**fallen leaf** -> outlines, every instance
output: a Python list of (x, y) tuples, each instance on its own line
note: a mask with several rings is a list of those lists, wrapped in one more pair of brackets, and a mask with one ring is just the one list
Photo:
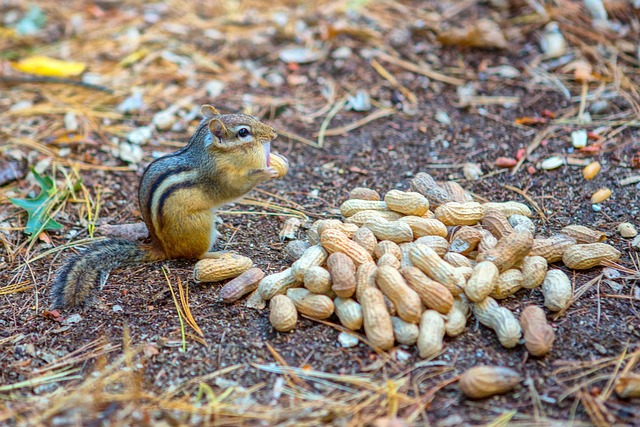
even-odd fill
[(33, 56), (24, 59), (16, 63), (12, 63), (13, 68), (26, 73), (37, 75), (57, 77), (71, 77), (80, 75), (85, 71), (86, 67), (85, 63), (77, 62), (65, 61), (43, 56)]
[(28, 221), (25, 229), (25, 233), (31, 235), (47, 230), (58, 230), (62, 228), (62, 225), (49, 216), (52, 209), (51, 203), (57, 200), (56, 194), (57, 190), (54, 185), (53, 178), (40, 176), (35, 170), (31, 170), (41, 190), (37, 197), (29, 199), (23, 199), (11, 198), (9, 199), (13, 204), (26, 210), (28, 214)]
[(461, 28), (453, 28), (441, 31), (438, 35), (438, 41), (445, 45), (456, 45), (464, 47), (468, 47), (492, 49), (505, 49), (508, 45), (507, 41), (503, 33), (498, 24), (491, 20), (484, 18), (468, 24)]

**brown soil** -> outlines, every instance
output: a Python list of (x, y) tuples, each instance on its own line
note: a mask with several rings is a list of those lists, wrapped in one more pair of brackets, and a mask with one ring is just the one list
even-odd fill
[[(520, 128), (511, 125), (517, 117), (539, 116), (543, 110), (555, 111), (559, 118), (579, 104), (552, 90), (532, 86), (526, 72), (512, 81), (492, 76), (482, 80), (482, 65), (510, 64), (522, 71), (539, 53), (534, 29), (526, 26), (506, 51), (461, 50), (455, 47), (439, 47), (418, 31), (398, 50), (404, 58), (438, 60), (437, 70), (453, 70), (472, 81), (478, 94), (521, 97), (522, 102), (510, 108), (489, 105), (482, 108), (503, 120), (497, 121), (482, 116), (476, 107), (459, 108), (455, 86), (432, 81), (384, 62), (385, 67), (418, 99), (416, 115), (402, 113), (403, 96), (369, 66), (369, 61), (356, 54), (367, 45), (343, 35), (332, 46), (349, 45), (356, 51), (341, 67), (332, 59), (301, 65), (292, 71), (273, 54), (279, 47), (253, 53), (248, 38), (234, 42), (238, 59), (251, 59), (285, 76), (311, 76), (309, 85), (254, 88), (245, 81), (230, 80), (222, 96), (213, 102), (226, 112), (241, 109), (240, 94), (254, 94), (258, 112), (274, 126), (312, 139), (326, 114), (306, 124), (294, 110), (296, 99), (319, 110), (324, 104), (317, 78), (334, 79), (338, 88), (366, 89), (373, 99), (399, 108), (398, 112), (336, 137), (328, 137), (320, 150), (281, 136), (274, 147), (291, 161), (291, 170), (284, 179), (264, 184), (252, 197), (285, 205), (269, 193), (299, 204), (312, 219), (340, 216), (337, 208), (354, 186), (366, 186), (382, 192), (393, 188), (406, 189), (412, 175), (425, 170), (440, 180), (459, 180), (466, 189), (491, 201), (526, 200), (504, 185), (518, 187), (540, 205), (548, 220), (535, 216), (539, 235), (549, 235), (569, 224), (580, 224), (606, 232), (609, 242), (624, 253), (620, 265), (634, 269), (628, 240), (619, 237), (615, 227), (625, 220), (639, 225), (640, 193), (635, 186), (620, 187), (619, 180), (634, 173), (630, 165), (640, 149), (637, 125), (621, 130), (600, 151), (588, 157), (570, 149), (569, 133), (578, 126), (561, 125), (515, 174), (494, 167), (496, 157), (512, 157), (548, 125)], [(292, 334), (277, 334), (268, 323), (268, 310), (258, 311), (244, 307), (243, 301), (228, 306), (218, 301), (217, 291), (223, 283), (197, 284), (192, 281), (192, 261), (169, 261), (114, 271), (94, 304), (86, 308), (61, 311), (64, 318), (80, 313), (81, 321), (68, 325), (42, 316), (49, 303), (47, 291), (56, 268), (70, 251), (44, 257), (23, 268), (25, 252), (12, 253), (27, 238), (14, 228), (4, 236), (2, 283), (22, 282), (33, 289), (3, 296), (0, 305), (0, 385), (13, 384), (36, 376), (35, 370), (99, 338), (120, 346), (127, 330), (131, 345), (144, 347), (142, 388), (156, 395), (192, 379), (235, 364), (243, 366), (223, 377), (247, 388), (265, 382), (253, 395), (259, 404), (293, 409), (301, 400), (285, 394), (274, 403), (274, 385), (280, 376), (252, 366), (275, 363), (269, 345), (291, 366), (344, 375), (360, 373), (380, 357), (364, 343), (347, 350), (337, 343), (338, 330), (304, 318)], [(372, 375), (376, 382), (401, 376), (408, 381), (400, 390), (412, 396), (426, 396), (437, 385), (478, 364), (510, 366), (532, 382), (511, 393), (481, 401), (466, 400), (453, 383), (437, 391), (415, 423), (419, 425), (475, 425), (494, 421), (502, 414), (515, 411), (511, 422), (534, 425), (574, 419), (579, 426), (594, 422), (584, 403), (604, 390), (622, 352), (635, 352), (640, 334), (636, 280), (603, 280), (583, 294), (562, 317), (552, 321), (557, 336), (552, 352), (545, 359), (530, 358), (522, 344), (511, 350), (501, 347), (494, 333), (472, 319), (463, 335), (445, 339), (445, 353), (423, 367), (415, 347), (401, 349), (411, 354), (408, 360), (383, 363)], [(82, 179), (91, 194), (102, 188), (101, 223), (117, 224), (138, 221), (137, 182), (153, 151), (171, 152), (165, 141), (185, 141), (189, 131), (157, 133), (145, 148), (145, 158), (135, 171), (81, 170)], [(285, 217), (254, 214), (223, 214), (221, 246), (248, 256), (266, 272), (278, 272), (289, 265), (277, 236)], [(202, 85), (212, 76), (197, 74), (201, 84), (189, 89), (183, 81), (175, 81), (156, 67), (133, 70), (135, 85), (149, 85), (151, 111), (119, 120), (124, 132), (148, 122), (153, 114), (175, 101), (174, 95), (161, 93), (153, 84), (160, 84), (194, 97), (193, 104), (209, 102)], [(124, 353), (121, 348), (77, 364), (81, 379), (1, 393), (0, 409), (19, 417), (2, 421), (14, 425), (30, 412), (19, 404), (37, 393), (59, 398)], [(135, 409), (121, 416), (128, 403), (115, 401), (83, 414), (66, 407), (43, 420), (44, 424), (119, 425), (123, 418), (136, 423)], [(179, 319), (162, 270), (166, 265), (172, 283), (188, 282), (191, 311), (204, 334), (207, 347), (187, 338), (187, 351), (181, 353)], [(76, 87), (14, 84), (5, 89), (13, 103), (26, 97), (41, 103), (82, 93), (92, 107), (100, 95)], [(593, 181), (584, 181), (577, 165), (529, 174), (525, 168), (554, 154), (599, 160), (603, 169)], [(388, 414), (384, 405), (366, 406), (358, 416), (329, 409), (321, 418), (299, 415), (299, 424), (357, 425)], [(614, 393), (603, 404), (607, 425), (640, 425), (639, 400), (621, 400)], [(37, 129), (29, 136), (47, 145), (43, 126), (63, 120), (61, 115), (11, 117), (5, 113), (0, 119), (10, 133)], [(63, 233), (48, 233), (55, 247), (68, 242), (63, 234), (75, 229), (74, 241), (88, 236), (80, 221), (85, 212), (81, 203), (69, 203), (55, 218), (64, 225)], [(109, 166), (123, 166), (104, 143), (70, 145), (72, 158)], [(0, 219), (12, 227), (25, 226), (20, 211), (5, 200), (9, 191), (22, 198), (33, 188), (24, 180), (3, 192)], [(613, 362), (598, 367), (599, 379), (583, 383), (589, 376), (571, 379), (557, 369), (607, 358)], [(517, 313), (530, 302), (542, 306), (541, 291), (522, 290), (503, 304)], [(166, 408), (148, 411), (146, 422), (189, 423), (189, 419)], [(488, 176), (478, 181), (465, 182), (460, 165), (466, 162), (479, 163)], [(573, 280), (577, 290), (602, 272), (600, 268), (576, 273), (558, 264)], [(594, 211), (588, 197), (601, 186), (611, 188), (613, 196)], [(333, 128), (360, 120), (366, 113), (341, 111), (329, 124)], [(629, 104), (618, 96), (604, 115), (630, 112)], [(455, 19), (472, 19), (487, 12), (484, 6), (471, 6)], [(208, 52), (212, 46), (194, 36), (175, 36)], [(129, 95), (118, 85), (117, 97), (100, 108), (107, 112)], [(434, 121), (436, 110), (445, 110), (451, 118), (451, 126)], [(87, 129), (99, 142), (101, 121), (93, 119)], [(269, 96), (284, 104), (275, 116), (269, 114)], [(624, 62), (635, 85), (640, 84), (637, 66)], [(311, 383), (308, 390), (329, 395), (326, 385)], [(226, 210), (263, 211), (258, 207), (238, 204)], [(50, 248), (40, 241), (31, 251), (30, 258)], [(417, 408), (400, 405), (399, 417), (405, 417)], [(390, 30), (373, 26), (386, 43)], [(225, 388), (209, 381), (217, 395)], [(6, 113), (11, 105), (3, 101), (0, 111)], [(51, 11), (53, 22), (64, 17)], [(270, 43), (285, 45), (276, 36)], [(522, 10), (501, 17), (523, 15)], [(122, 59), (103, 58), (113, 64)], [(427, 10), (444, 10), (432, 4)], [(194, 396), (196, 385), (186, 391)], [(427, 52), (415, 54), (420, 46)]]

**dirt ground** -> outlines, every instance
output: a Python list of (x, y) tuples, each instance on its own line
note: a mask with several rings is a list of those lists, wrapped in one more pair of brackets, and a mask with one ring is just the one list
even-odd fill
[[(304, 318), (292, 333), (276, 333), (268, 322), (268, 311), (221, 303), (216, 294), (222, 283), (193, 283), (193, 261), (168, 261), (114, 271), (93, 306), (61, 311), (61, 319), (48, 314), (48, 291), (55, 270), (72, 250), (50, 250), (89, 237), (85, 195), (71, 198), (55, 216), (64, 229), (46, 233), (29, 249), (23, 212), (7, 200), (38, 191), (32, 180), (23, 178), (0, 187), (0, 286), (24, 285), (22, 292), (0, 292), (0, 424), (7, 425), (308, 425), (524, 425), (640, 425), (640, 400), (620, 399), (611, 389), (615, 374), (638, 359), (640, 331), (637, 252), (616, 230), (619, 223), (628, 221), (640, 228), (640, 192), (637, 184), (621, 186), (622, 179), (640, 174), (639, 96), (640, 73), (637, 58), (623, 49), (623, 42), (638, 41), (638, 10), (608, 2), (610, 20), (627, 26), (628, 32), (597, 31), (589, 38), (591, 18), (578, 2), (546, 2), (549, 18), (540, 17), (528, 4), (501, 10), (479, 2), (329, 2), (307, 7), (290, 2), (267, 7), (260, 2), (227, 2), (217, 11), (181, 2), (157, 4), (110, 2), (41, 4), (49, 20), (38, 35), (3, 40), (0, 114), (5, 160), (19, 151), (31, 166), (49, 158), (45, 172), (62, 185), (74, 162), (91, 199), (101, 194), (98, 225), (132, 223), (141, 219), (136, 198), (140, 174), (153, 157), (182, 145), (198, 123), (198, 118), (182, 121), (186, 129), (154, 131), (141, 161), (128, 164), (117, 157), (118, 145), (132, 129), (149, 124), (154, 114), (184, 101), (190, 108), (208, 102), (227, 112), (247, 107), (281, 132), (273, 148), (288, 158), (292, 167), (285, 178), (262, 185), (248, 196), (267, 205), (241, 202), (224, 207), (221, 246), (247, 256), (269, 274), (290, 266), (277, 235), (285, 219), (281, 206), (305, 214), (311, 219), (337, 217), (350, 188), (363, 185), (377, 190), (408, 189), (411, 177), (422, 170), (443, 181), (455, 180), (472, 193), (492, 201), (536, 201), (546, 218), (533, 214), (538, 236), (548, 236), (570, 224), (581, 224), (607, 233), (608, 242), (623, 252), (621, 277), (601, 276), (602, 268), (576, 272), (558, 264), (571, 277), (575, 290), (586, 289), (561, 318), (548, 317), (557, 334), (552, 352), (544, 358), (529, 357), (523, 345), (505, 350), (493, 332), (472, 319), (461, 337), (446, 338), (443, 354), (425, 363), (414, 348), (399, 347), (380, 355), (363, 343), (351, 349), (339, 346), (336, 328)], [(85, 62), (114, 93), (64, 84), (19, 81), (8, 63), (34, 53), (60, 57)], [(479, 401), (466, 399), (450, 379), (479, 363), (515, 368), (526, 381), (513, 392)], [(509, 40), (506, 48), (490, 50), (441, 45), (434, 36), (443, 28), (470, 25), (481, 18), (497, 21)], [(371, 66), (374, 48), (413, 64), (420, 62), (473, 88), (475, 96), (518, 97), (518, 101), (461, 106), (460, 86), (415, 72), (394, 61), (377, 60), (398, 82), (390, 82)], [(581, 57), (593, 65), (594, 80), (587, 84), (586, 112), (600, 98), (608, 101), (588, 125), (577, 123), (582, 88), (562, 66)], [(175, 289), (177, 282), (188, 283), (190, 310), (202, 331), (206, 346), (189, 334), (182, 352), (180, 322), (162, 265)], [(374, 104), (369, 112), (338, 110), (327, 127), (340, 135), (326, 136), (320, 149), (300, 141), (317, 141), (318, 130), (339, 99), (364, 89)], [(568, 60), (542, 58), (538, 41), (550, 17), (557, 21), (569, 42)], [(327, 54), (310, 63), (286, 63), (278, 57), (283, 47), (315, 44)], [(496, 167), (496, 158), (513, 158), (539, 136), (542, 140), (516, 173)], [(522, 290), (503, 304), (518, 314), (526, 304), (544, 305), (540, 290)], [(116, 113), (116, 107), (132, 94), (131, 87), (142, 90), (146, 108), (132, 113)], [(578, 128), (605, 135), (588, 141), (592, 151), (572, 148), (570, 133)], [(64, 115), (73, 110), (80, 121), (79, 139), (65, 139)], [(340, 130), (379, 109), (394, 112), (345, 132)], [(485, 174), (478, 181), (465, 180), (462, 164), (478, 163)], [(592, 159), (602, 163), (602, 172), (588, 182), (580, 170)], [(570, 163), (553, 170), (542, 170), (539, 162), (557, 154)], [(594, 209), (589, 197), (605, 186), (613, 195)], [(205, 85), (214, 78), (224, 82), (224, 91), (213, 100)], [(545, 111), (555, 113), (542, 124), (514, 124), (521, 117), (542, 117)], [(518, 74), (504, 78), (491, 69), (509, 64)], [(8, 3), (0, 12), (24, 14), (26, 6)], [(331, 52), (346, 45), (352, 51), (343, 58)], [(180, 65), (166, 51), (191, 59)], [(11, 108), (25, 99), (31, 103), (22, 111)], [(130, 65), (121, 62), (135, 54), (141, 56)], [(279, 29), (275, 23), (284, 16), (290, 21)], [(451, 121), (436, 120), (443, 110)], [(527, 199), (506, 186), (522, 189)]]

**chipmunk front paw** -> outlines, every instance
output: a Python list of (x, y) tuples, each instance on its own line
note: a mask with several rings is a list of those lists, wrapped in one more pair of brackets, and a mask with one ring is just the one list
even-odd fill
[(278, 178), (279, 174), (278, 173), (275, 169), (271, 167), (268, 167), (263, 169), (252, 171), (252, 175), (260, 180), (269, 180)]

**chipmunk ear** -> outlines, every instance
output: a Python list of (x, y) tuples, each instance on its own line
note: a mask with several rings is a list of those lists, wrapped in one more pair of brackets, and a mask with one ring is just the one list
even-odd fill
[(205, 116), (206, 117), (212, 116), (219, 115), (219, 113), (217, 109), (210, 105), (206, 104), (202, 106), (200, 111), (201, 115)]
[(221, 120), (217, 119), (212, 119), (209, 123), (209, 129), (212, 135), (220, 140), (224, 139), (230, 135), (226, 127)]

